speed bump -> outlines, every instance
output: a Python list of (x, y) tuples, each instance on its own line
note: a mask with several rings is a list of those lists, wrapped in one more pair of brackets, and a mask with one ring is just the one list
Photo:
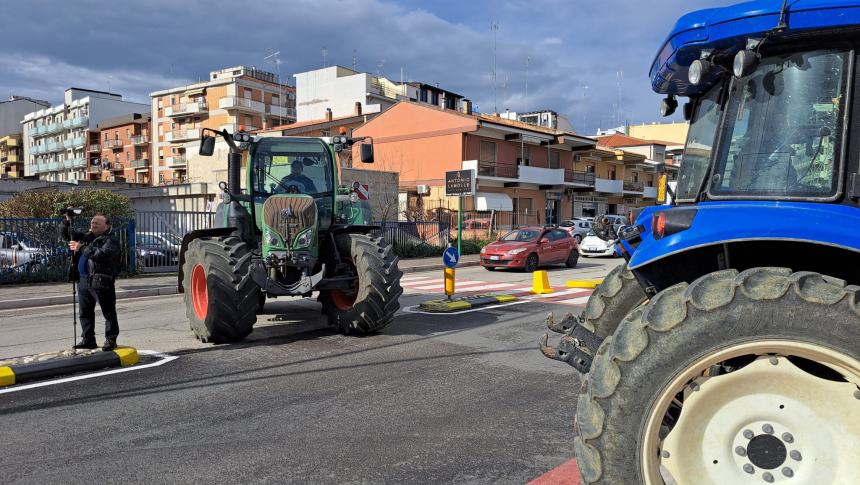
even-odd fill
[(476, 295), (474, 296), (464, 297), (448, 300), (432, 300), (423, 302), (419, 305), (419, 309), (423, 311), (438, 313), (446, 313), (462, 311), (488, 305), (516, 301), (517, 297), (510, 295)]
[(139, 356), (136, 349), (129, 347), (119, 347), (111, 351), (95, 352), (91, 354), (66, 358), (54, 359), (49, 361), (7, 366), (0, 367), (0, 388), (24, 382), (55, 377), (73, 373), (97, 370), (105, 368), (130, 366), (139, 363)]
[(565, 284), (569, 288), (582, 288), (591, 289), (595, 288), (599, 285), (603, 283), (603, 279), (596, 279), (569, 280)]

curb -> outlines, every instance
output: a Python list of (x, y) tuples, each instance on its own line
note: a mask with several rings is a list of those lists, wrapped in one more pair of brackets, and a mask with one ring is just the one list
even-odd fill
[(130, 366), (139, 362), (139, 356), (136, 348), (126, 347), (119, 347), (109, 352), (98, 352), (83, 356), (59, 359), (49, 361), (0, 367), (0, 388), (20, 383), (80, 372), (97, 370), (105, 368)]
[[(15, 309), (70, 304), (74, 301), (71, 294), (53, 296), (10, 300), (0, 300), (0, 310)], [(153, 288), (133, 290), (120, 290), (116, 291), (116, 300), (158, 296), (166, 296), (178, 294), (178, 289), (176, 285), (169, 285)], [(403, 274), (443, 269), (445, 265), (439, 264), (407, 267), (401, 269)], [(481, 265), (478, 261), (472, 261), (468, 262), (461, 262), (458, 267), (468, 267)]]
[(451, 300), (432, 300), (423, 302), (419, 305), (419, 309), (423, 311), (438, 313), (447, 313), (467, 310), (483, 306), (500, 303), (506, 303), (518, 300), (517, 296), (509, 295), (475, 295), (477, 296), (464, 297)]

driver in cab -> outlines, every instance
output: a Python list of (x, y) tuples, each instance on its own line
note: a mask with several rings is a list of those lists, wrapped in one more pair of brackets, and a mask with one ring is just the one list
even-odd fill
[(296, 186), (299, 192), (307, 194), (313, 194), (318, 192), (312, 180), (303, 174), (303, 169), (306, 162), (309, 166), (314, 162), (308, 158), (304, 158), (301, 160), (294, 160), (291, 164), (291, 173), (282, 179), (281, 184), (285, 187)]

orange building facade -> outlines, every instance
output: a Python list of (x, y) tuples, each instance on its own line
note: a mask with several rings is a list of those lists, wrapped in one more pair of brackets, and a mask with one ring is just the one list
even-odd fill
[(152, 167), (150, 155), (151, 129), (151, 118), (149, 114), (132, 113), (128, 115), (112, 118), (98, 124), (97, 129), (88, 135), (88, 161), (87, 172), (88, 180), (150, 184)]
[(407, 212), (415, 208), (440, 206), (457, 209), (457, 198), (445, 197), (444, 180), (446, 171), (469, 169), (475, 174), (476, 193), (463, 199), (463, 210), (500, 211), (534, 214), (540, 223), (557, 223), (570, 218), (605, 213), (620, 213), (644, 200), (644, 192), (638, 192), (638, 200), (624, 187), (625, 169), (645, 162), (643, 155), (598, 145), (595, 139), (489, 115), (475, 115), (408, 102), (400, 102), (353, 132), (355, 136), (369, 136), (373, 138), (376, 162), (362, 168), (400, 172), (401, 205)]

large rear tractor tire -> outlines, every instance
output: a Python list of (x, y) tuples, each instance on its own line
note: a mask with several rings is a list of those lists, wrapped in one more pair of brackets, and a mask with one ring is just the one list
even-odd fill
[(207, 237), (196, 239), (190, 242), (185, 254), (183, 287), (187, 318), (196, 337), (204, 343), (221, 343), (240, 341), (251, 333), (259, 307), (261, 291), (258, 285), (254, 283), (249, 274), (251, 255), (245, 244), (238, 237)]
[(589, 298), (583, 315), (585, 319), (584, 326), (600, 337), (604, 338), (612, 334), (625, 316), (634, 308), (646, 301), (647, 297), (631, 271), (627, 269), (626, 264), (622, 264), (612, 270)]
[(683, 282), (659, 292), (648, 304), (635, 308), (600, 346), (577, 403), (575, 449), (584, 484), (671, 484), (686, 485), (788, 483), (860, 483), (860, 419), (860, 286), (846, 286), (844, 281), (810, 272), (793, 273), (786, 268), (755, 268), (743, 272), (727, 270), (710, 273), (689, 284)]
[(382, 238), (374, 238), (361, 234), (348, 234), (337, 237), (338, 248), (344, 258), (348, 254), (352, 264), (351, 272), (358, 276), (357, 292), (349, 292), (334, 290), (321, 291), (319, 297), (323, 311), (327, 316), (330, 323), (342, 334), (368, 334), (378, 332), (392, 321), (396, 312), (400, 308), (399, 299), (403, 291), (400, 285), (402, 274), (398, 267), (398, 259), (394, 254), (392, 246), (385, 243)]

